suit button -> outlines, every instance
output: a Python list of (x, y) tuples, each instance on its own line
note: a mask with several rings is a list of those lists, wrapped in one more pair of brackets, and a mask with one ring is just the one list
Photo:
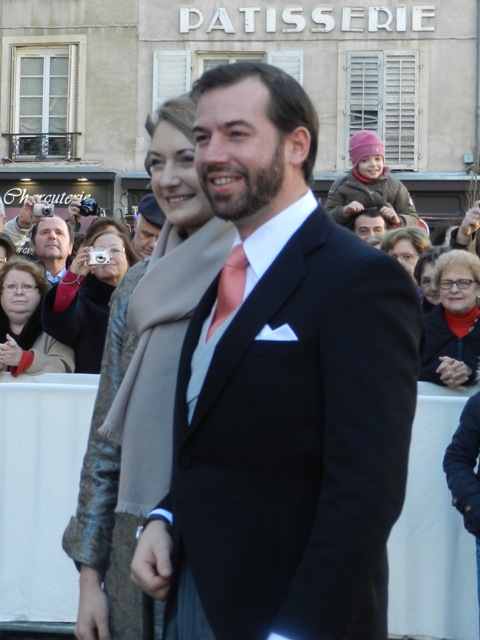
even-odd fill
[(472, 506), (469, 504), (467, 504), (464, 509), (464, 512), (468, 513), (468, 512), (472, 511)]
[(180, 459), (180, 464), (181, 468), (186, 469), (188, 469), (192, 467), (194, 461), (192, 456), (188, 454), (183, 454)]

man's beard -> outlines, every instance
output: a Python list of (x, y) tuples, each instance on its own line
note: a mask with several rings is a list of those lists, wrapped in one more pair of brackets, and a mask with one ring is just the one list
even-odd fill
[[(237, 168), (232, 168), (232, 172), (239, 174), (243, 177), (245, 185), (244, 192), (237, 196), (229, 195), (222, 196), (217, 194), (213, 195), (209, 192), (206, 179), (209, 173), (203, 175), (202, 186), (216, 216), (229, 221), (238, 221), (252, 216), (272, 201), (280, 191), (284, 180), (285, 168), (283, 156), (284, 143), (280, 136), (268, 165), (260, 168), (253, 174)], [(223, 170), (228, 171), (230, 167), (226, 166)]]

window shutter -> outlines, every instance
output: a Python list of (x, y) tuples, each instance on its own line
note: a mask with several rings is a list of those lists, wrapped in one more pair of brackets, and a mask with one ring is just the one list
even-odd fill
[(152, 113), (166, 100), (176, 97), (190, 90), (191, 86), (191, 55), (189, 51), (154, 51), (153, 64)]
[(379, 131), (381, 116), (380, 112), (381, 108), (380, 96), (382, 95), (382, 63), (381, 52), (347, 52), (347, 99), (346, 138), (347, 142), (356, 132), (365, 129)]
[(303, 51), (268, 51), (268, 63), (277, 67), (288, 73), (303, 86)]
[(418, 166), (418, 155), (416, 151), (418, 147), (418, 60), (416, 51), (400, 52), (387, 52), (385, 54), (385, 102), (384, 137), (387, 163), (391, 168), (417, 170)]
[(68, 99), (67, 122), (67, 132), (72, 133), (77, 132), (77, 115), (78, 93), (78, 45), (69, 45), (69, 58)]

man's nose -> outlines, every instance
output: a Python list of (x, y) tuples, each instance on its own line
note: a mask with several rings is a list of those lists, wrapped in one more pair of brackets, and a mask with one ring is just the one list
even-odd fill
[(197, 148), (196, 154), (201, 162), (205, 164), (217, 164), (226, 163), (228, 160), (228, 148), (224, 136), (219, 133), (213, 133), (206, 144)]

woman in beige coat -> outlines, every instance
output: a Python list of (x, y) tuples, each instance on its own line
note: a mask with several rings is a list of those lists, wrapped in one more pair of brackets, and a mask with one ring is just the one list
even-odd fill
[(22, 373), (32, 375), (49, 372), (70, 373), (74, 372), (74, 354), (71, 348), (57, 341), (43, 331), (40, 319), (40, 305), (42, 296), (51, 288), (42, 268), (38, 265), (21, 258), (12, 258), (0, 272), (0, 371), (9, 371), (14, 378)]

